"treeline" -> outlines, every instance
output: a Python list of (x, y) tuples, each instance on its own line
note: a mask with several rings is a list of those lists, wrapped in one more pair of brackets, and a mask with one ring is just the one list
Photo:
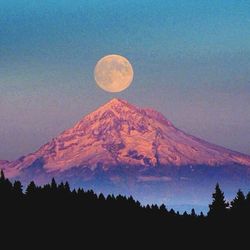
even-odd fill
[(188, 236), (195, 234), (202, 236), (207, 232), (216, 232), (233, 228), (237, 225), (242, 226), (250, 221), (250, 192), (245, 196), (243, 192), (239, 190), (234, 200), (230, 203), (226, 201), (223, 193), (217, 183), (212, 201), (209, 207), (208, 215), (201, 214), (197, 215), (193, 209), (191, 213), (180, 214), (172, 209), (168, 210), (163, 203), (161, 206), (155, 205), (151, 205), (143, 206), (131, 197), (109, 195), (106, 197), (102, 194), (97, 195), (91, 190), (85, 192), (82, 188), (71, 190), (68, 182), (57, 184), (53, 178), (51, 183), (43, 186), (38, 186), (33, 182), (30, 183), (24, 192), (21, 182), (17, 181), (13, 183), (6, 179), (3, 172), (1, 172), (0, 181), (0, 200), (1, 228), (13, 227), (18, 224), (25, 231), (29, 230), (31, 234), (45, 227), (47, 232), (54, 234), (70, 236), (93, 232), (95, 234), (100, 235), (112, 233), (120, 235), (124, 234), (130, 237), (143, 234), (153, 236), (168, 235), (169, 237), (177, 234), (181, 237)]

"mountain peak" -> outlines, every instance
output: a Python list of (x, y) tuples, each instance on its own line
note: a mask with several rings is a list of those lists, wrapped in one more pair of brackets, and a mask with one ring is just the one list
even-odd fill
[(37, 151), (14, 162), (0, 165), (11, 166), (13, 170), (19, 171), (34, 164), (43, 164), (45, 171), (64, 171), (70, 168), (78, 167), (94, 169), (100, 164), (106, 168), (119, 165), (134, 166), (160, 166), (173, 165), (180, 166), (192, 164), (193, 165), (213, 165), (238, 164), (250, 166), (250, 157), (209, 143), (189, 135), (177, 129), (160, 113), (155, 110), (147, 108), (141, 108), (131, 104), (122, 99), (114, 98), (91, 113), (85, 116), (76, 124), (71, 128), (66, 130), (43, 146)]
[(143, 121), (150, 120), (154, 120), (164, 124), (165, 125), (169, 126), (173, 126), (172, 123), (167, 120), (164, 115), (157, 111), (151, 108), (141, 108), (130, 103), (125, 100), (116, 98), (114, 98), (109, 101), (98, 108), (98, 109), (84, 117), (83, 118), (78, 124), (77, 126), (83, 122), (87, 120), (101, 120), (105, 117), (109, 117), (113, 119), (115, 118), (121, 120), (134, 123), (136, 121), (141, 123), (143, 119)]
[(129, 108), (136, 109), (136, 107), (125, 100), (117, 98), (114, 98), (112, 99), (103, 105), (98, 109), (100, 109), (104, 108), (105, 109), (110, 109), (118, 107), (120, 108), (125, 107)]
[(106, 104), (114, 105), (119, 104), (128, 104), (128, 102), (126, 100), (117, 98), (114, 98), (112, 99), (108, 102)]

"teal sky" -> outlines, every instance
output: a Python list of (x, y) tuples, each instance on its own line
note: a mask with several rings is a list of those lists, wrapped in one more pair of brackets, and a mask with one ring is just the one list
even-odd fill
[[(31, 0), (0, 0), (0, 153), (0, 159), (13, 159), (33, 151), (65, 129), (71, 126), (83, 116), (114, 97), (123, 98), (136, 105), (151, 107), (161, 112), (179, 128), (187, 132), (217, 144), (242, 152), (250, 154), (250, 1), (236, 0), (153, 0), (45, 0), (41, 1)], [(133, 66), (135, 75), (134, 80), (130, 88), (119, 94), (107, 93), (97, 87), (93, 77), (93, 70), (97, 61), (106, 54), (120, 54), (128, 58)]]

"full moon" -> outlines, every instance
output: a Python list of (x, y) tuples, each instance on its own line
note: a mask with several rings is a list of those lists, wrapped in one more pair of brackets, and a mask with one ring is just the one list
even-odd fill
[(133, 70), (132, 66), (129, 61), (125, 57), (118, 55), (107, 55), (99, 60), (96, 65), (95, 67), (94, 74), (95, 80), (98, 86), (104, 90), (110, 92), (120, 92), (124, 90), (130, 86), (132, 82), (133, 78)]

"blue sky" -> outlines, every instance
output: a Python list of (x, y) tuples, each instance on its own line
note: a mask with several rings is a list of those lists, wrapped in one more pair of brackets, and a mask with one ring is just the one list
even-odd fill
[[(201, 1), (161, 0), (63, 0), (59, 1), (45, 0), (41, 1), (29, 0), (0, 0), (0, 159), (13, 159), (33, 151), (63, 130), (71, 126), (84, 115), (114, 97), (123, 98), (140, 106), (152, 107), (160, 111), (178, 127), (187, 132), (217, 144), (242, 152), (250, 154), (250, 1), (232, 0), (205, 0)], [(93, 71), (96, 62), (105, 54), (122, 54), (130, 60), (134, 68), (135, 77), (132, 86), (122, 93), (114, 94), (107, 93), (98, 88), (94, 82)]]

